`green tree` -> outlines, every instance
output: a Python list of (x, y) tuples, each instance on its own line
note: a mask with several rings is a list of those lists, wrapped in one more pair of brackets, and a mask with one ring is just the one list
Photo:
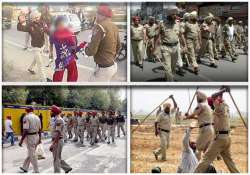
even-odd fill
[(21, 104), (26, 104), (26, 102), (28, 94), (28, 90), (24, 87), (3, 87), (2, 95), (3, 101), (3, 103)]

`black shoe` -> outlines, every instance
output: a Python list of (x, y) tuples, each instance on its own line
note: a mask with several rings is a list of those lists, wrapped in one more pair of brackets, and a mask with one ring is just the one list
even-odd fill
[(36, 72), (30, 69), (28, 69), (28, 73), (29, 72), (34, 75), (35, 73)]
[(218, 67), (215, 63), (211, 63), (210, 66), (210, 67), (217, 68)]
[(195, 67), (194, 70), (194, 74), (197, 75), (198, 75), (199, 70), (198, 67)]
[(143, 68), (143, 65), (141, 64), (137, 65), (141, 68)]
[(107, 143), (108, 144), (110, 144), (109, 140)]
[(25, 173), (29, 172), (28, 171), (21, 167), (19, 168)]
[(236, 57), (232, 57), (232, 62), (234, 62), (238, 59)]
[(48, 82), (52, 82), (52, 80), (48, 78), (45, 80)]
[(181, 66), (180, 68), (178, 68), (177, 74), (182, 75), (180, 76), (185, 76), (183, 75), (187, 72), (185, 71), (184, 70)]
[(74, 141), (73, 139), (73, 142), (77, 142), (79, 141), (75, 139)]
[(70, 170), (69, 168), (66, 172), (65, 170), (65, 173), (68, 173), (73, 170), (72, 169), (71, 167)]
[(23, 47), (23, 50), (27, 50), (28, 48), (29, 47), (25, 47), (24, 49)]
[(116, 137), (121, 137), (119, 135)]
[(197, 59), (197, 63), (200, 64), (201, 64), (201, 60), (199, 59)]

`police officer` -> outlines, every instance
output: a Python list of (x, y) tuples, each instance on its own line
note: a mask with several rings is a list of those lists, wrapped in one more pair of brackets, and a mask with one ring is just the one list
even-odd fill
[(93, 30), (91, 41), (88, 45), (85, 50), (85, 53), (89, 56), (94, 56), (94, 61), (96, 62), (97, 66), (95, 71), (91, 77), (90, 76), (90, 81), (110, 81), (115, 74), (116, 74), (117, 70), (116, 56), (119, 51), (121, 47), (121, 46), (118, 27), (111, 21), (112, 14), (112, 10), (110, 8), (107, 4), (101, 4), (98, 8), (96, 16), (96, 24)]
[(62, 110), (58, 107), (54, 105), (51, 108), (51, 115), (55, 117), (55, 123), (52, 134), (52, 143), (49, 149), (52, 153), (53, 155), (53, 159), (54, 173), (60, 173), (62, 167), (62, 169), (66, 172), (64, 173), (69, 173), (72, 169), (62, 158), (61, 153), (62, 155), (63, 143), (63, 138), (64, 122), (60, 115), (61, 111)]
[(229, 54), (233, 62), (235, 62), (237, 60), (237, 56), (236, 52), (233, 41), (234, 43), (235, 29), (233, 23), (233, 18), (231, 17), (229, 17), (226, 22), (226, 23), (223, 28), (223, 32), (224, 46), (225, 52), (223, 56), (224, 58), (226, 55), (226, 53), (230, 53)]
[(133, 24), (131, 26), (131, 45), (132, 47), (135, 64), (136, 65), (142, 68), (142, 66), (143, 60), (145, 55), (144, 54), (143, 48), (144, 42), (146, 39), (146, 34), (144, 26), (140, 24), (140, 17), (138, 16), (134, 16), (133, 19)]
[(44, 66), (42, 57), (41, 52), (44, 45), (44, 36), (47, 31), (48, 33), (48, 28), (46, 24), (40, 21), (40, 17), (41, 15), (38, 11), (34, 11), (32, 12), (31, 13), (31, 17), (32, 21), (30, 23), (26, 23), (25, 16), (19, 16), (18, 19), (17, 29), (18, 31), (27, 32), (30, 34), (31, 38), (31, 44), (34, 56), (33, 60), (28, 70), (31, 74), (35, 74), (34, 67), (37, 66), (39, 74), (40, 80), (41, 81), (47, 81), (47, 77), (44, 68)]
[(117, 121), (117, 130), (118, 134), (117, 137), (120, 137), (120, 129), (125, 137), (125, 134), (126, 136), (124, 128), (125, 120), (124, 116), (120, 114), (122, 113), (119, 111), (118, 110)]
[(110, 144), (110, 138), (112, 139), (112, 143), (116, 142), (115, 141), (114, 138), (115, 140), (115, 117), (114, 119), (115, 112), (111, 111), (109, 111), (109, 114), (107, 118), (107, 123), (108, 135), (108, 139), (107, 144)]
[(68, 122), (68, 118), (63, 112), (61, 116), (64, 121), (64, 141), (66, 144), (68, 140), (67, 133), (68, 133), (67, 128)]
[(38, 165), (36, 155), (35, 157), (35, 152), (37, 147), (41, 142), (41, 123), (39, 117), (32, 112), (34, 111), (33, 107), (28, 107), (26, 110), (27, 113), (23, 119), (23, 131), (21, 139), (19, 143), (19, 146), (22, 146), (24, 140), (25, 142), (27, 147), (28, 153), (28, 155), (24, 162), (22, 167), (19, 168), (24, 172), (28, 172), (29, 166), (31, 162), (33, 169), (35, 173), (39, 173)]
[(198, 160), (200, 160), (202, 152), (205, 152), (210, 143), (214, 137), (213, 118), (212, 110), (211, 109), (207, 103), (207, 96), (203, 93), (199, 91), (198, 90), (196, 94), (197, 96), (197, 102), (198, 104), (193, 113), (189, 115), (190, 114), (185, 114), (186, 116), (185, 120), (186, 119), (194, 119), (198, 120), (199, 129), (199, 133), (198, 137), (196, 141), (197, 150), (197, 154), (196, 156)]
[(180, 49), (179, 41), (182, 42), (184, 52), (186, 49), (186, 45), (184, 37), (182, 31), (181, 33), (181, 28), (180, 23), (176, 23), (176, 16), (178, 12), (178, 8), (175, 6), (170, 6), (167, 10), (167, 20), (166, 22), (162, 22), (159, 27), (159, 34), (156, 41), (157, 43), (161, 38), (161, 51), (163, 59), (165, 63), (165, 73), (166, 81), (173, 81), (174, 79), (174, 75), (176, 67), (176, 63), (178, 58), (179, 49)]
[(73, 142), (78, 142), (78, 131), (77, 133), (78, 129), (77, 131), (78, 123), (78, 112), (76, 111), (74, 111), (73, 122), (73, 127), (74, 137)]
[(97, 133), (99, 125), (99, 120), (97, 116), (97, 113), (96, 112), (92, 112), (92, 117), (90, 119), (90, 129), (91, 137), (90, 144), (93, 146), (97, 141)]
[(219, 66), (217, 66), (215, 61), (215, 57), (218, 58), (215, 52), (214, 51), (214, 43), (213, 43), (215, 39), (215, 33), (216, 29), (214, 24), (213, 21), (214, 16), (211, 14), (208, 15), (208, 16), (204, 18), (204, 21), (201, 26), (201, 46), (198, 57), (198, 63), (201, 63), (201, 56), (202, 58), (207, 51), (209, 55), (210, 67), (216, 68)]
[(91, 137), (90, 123), (90, 119), (92, 114), (92, 112), (87, 112), (86, 120), (85, 125), (87, 133), (87, 139), (88, 141)]
[(151, 16), (150, 15), (148, 22), (149, 23), (145, 25), (147, 41), (146, 40), (147, 44), (147, 56), (150, 61), (153, 61), (154, 59), (155, 53), (154, 55), (153, 51), (155, 47), (155, 41), (157, 33), (158, 27), (158, 26), (155, 22), (155, 18)]
[(99, 123), (101, 134), (101, 140), (104, 141), (106, 137), (107, 123), (107, 117), (105, 111), (102, 111), (102, 113), (100, 117), (99, 118)]
[(80, 139), (80, 143), (84, 146), (84, 140), (85, 126), (86, 119), (84, 115), (83, 117), (81, 110), (78, 114), (78, 129), (77, 127), (78, 131), (77, 132)]
[(231, 152), (231, 144), (230, 129), (229, 108), (229, 107), (223, 99), (222, 97), (224, 92), (229, 92), (230, 90), (229, 88), (225, 88), (225, 90), (223, 90), (218, 93), (216, 93), (212, 95), (214, 110), (213, 115), (214, 113), (214, 126), (216, 134), (215, 138), (211, 143), (201, 160), (197, 166), (195, 170), (195, 173), (204, 173), (208, 167), (210, 163), (214, 161), (218, 155), (221, 155), (226, 165), (231, 173), (240, 173), (236, 167), (235, 164), (232, 159)]
[(184, 30), (185, 37), (187, 46), (187, 53), (188, 59), (191, 64), (193, 68), (193, 72), (196, 74), (198, 74), (199, 68), (198, 70), (198, 65), (196, 61), (196, 57), (197, 49), (198, 51), (201, 44), (200, 31), (200, 29), (197, 22), (197, 13), (198, 12), (194, 11), (189, 14), (189, 21), (185, 23)]
[(171, 108), (171, 104), (169, 103), (165, 103), (163, 106), (163, 110), (162, 112), (160, 107), (158, 111), (157, 112), (157, 117), (155, 123), (155, 135), (160, 137), (160, 147), (157, 149), (153, 151), (154, 157), (155, 155), (156, 160), (158, 160), (158, 156), (161, 155), (161, 160), (165, 161), (166, 159), (166, 149), (170, 148), (169, 147), (170, 138), (171, 122), (173, 116), (174, 118), (177, 106), (176, 102), (173, 97), (173, 95), (168, 96), (171, 98), (174, 104), (174, 108), (172, 110)]

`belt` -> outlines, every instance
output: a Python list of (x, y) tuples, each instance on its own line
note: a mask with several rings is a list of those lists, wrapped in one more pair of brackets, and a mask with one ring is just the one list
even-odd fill
[(217, 133), (222, 134), (229, 134), (229, 131), (220, 131)]
[(169, 47), (173, 47), (177, 45), (178, 43), (179, 42), (173, 43), (166, 43), (164, 42), (161, 44)]
[(132, 39), (132, 41), (142, 41), (144, 39)]
[(160, 131), (163, 131), (169, 133), (171, 131), (163, 129), (160, 128)]
[(35, 133), (27, 133), (27, 135), (35, 135), (39, 133), (37, 132), (33, 132)]
[(207, 37), (209, 38), (206, 37), (202, 37), (202, 39), (211, 40), (213, 38)]
[(98, 64), (98, 67), (102, 68), (106, 68), (114, 65), (114, 62), (111, 63), (106, 65), (102, 65)]
[(202, 128), (206, 126), (213, 125), (213, 123), (204, 123), (206, 124), (202, 124), (198, 127), (201, 128)]

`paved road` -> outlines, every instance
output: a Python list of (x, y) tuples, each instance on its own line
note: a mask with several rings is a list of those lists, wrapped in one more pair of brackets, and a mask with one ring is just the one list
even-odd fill
[[(92, 147), (85, 141), (86, 146), (82, 147), (76, 143), (70, 142), (66, 143), (63, 149), (62, 158), (73, 168), (72, 173), (126, 173), (126, 137), (120, 137), (122, 138), (116, 139), (115, 144), (98, 143), (98, 145)], [(20, 147), (16, 145), (12, 147), (8, 146), (9, 144), (4, 145), (2, 150), (3, 160), (3, 172), (8, 173), (17, 173), (22, 172), (18, 169), (22, 164), (26, 155), (26, 146)], [(49, 153), (50, 139), (44, 139), (43, 144), (46, 154), (46, 159), (38, 161), (39, 169), (40, 173), (53, 173), (53, 159), (50, 151)], [(32, 166), (30, 166), (29, 172), (32, 172)]]
[[(28, 82), (33, 81), (39, 81), (39, 77), (36, 75), (32, 75), (27, 72), (27, 67), (31, 64), (32, 58), (32, 50), (25, 51), (23, 50), (25, 37), (25, 32), (20, 32), (16, 30), (16, 26), (17, 25), (13, 24), (11, 30), (3, 30), (3, 81), (13, 81), (11, 82), (19, 81), (24, 81)], [(78, 54), (79, 59), (77, 60), (79, 76), (78, 81), (88, 81), (88, 80), (96, 65), (92, 57), (83, 56), (80, 54)], [(126, 81), (126, 60), (118, 62), (118, 73), (114, 77), (112, 81)], [(79, 33), (77, 37), (79, 41), (90, 41), (91, 35), (91, 30), (87, 30)], [(50, 68), (45, 68), (47, 74), (49, 78), (52, 78), (53, 72), (53, 64)], [(45, 67), (48, 62), (48, 55), (43, 54)], [(120, 35), (122, 41), (125, 34), (125, 31), (120, 31)], [(66, 72), (63, 80), (66, 81)]]
[[(200, 64), (200, 71), (198, 76), (192, 73), (192, 71), (191, 67), (185, 71), (187, 71), (187, 72), (184, 77), (180, 76), (181, 75), (176, 75), (175, 78), (176, 81), (189, 82), (197, 81), (204, 82), (210, 81), (219, 82), (227, 82), (231, 81), (238, 82), (247, 81), (248, 74), (247, 69), (248, 62), (247, 55), (244, 55), (242, 50), (237, 51), (240, 55), (236, 63), (232, 63), (228, 58), (224, 60), (220, 60), (218, 63), (218, 68), (212, 68), (208, 66), (208, 59), (204, 58), (202, 59), (203, 63), (204, 64)], [(131, 68), (131, 81), (137, 82), (148, 81), (156, 81), (154, 82), (164, 81), (164, 70), (163, 66), (159, 63), (154, 63), (146, 61), (144, 61), (144, 66), (143, 70), (132, 63)], [(131, 57), (132, 62), (134, 61), (133, 54), (132, 52), (131, 54), (132, 59)]]

